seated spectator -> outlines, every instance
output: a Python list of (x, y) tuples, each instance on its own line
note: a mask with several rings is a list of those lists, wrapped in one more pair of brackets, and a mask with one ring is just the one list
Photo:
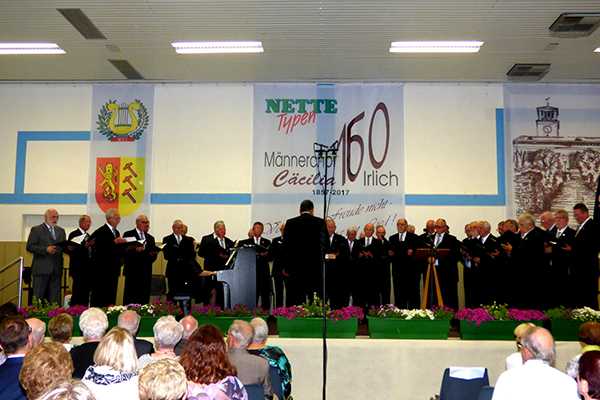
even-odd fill
[(52, 388), (62, 383), (70, 382), (73, 371), (73, 365), (69, 353), (62, 344), (53, 342), (49, 342), (39, 344), (26, 354), (23, 361), (23, 365), (19, 375), (19, 379), (29, 399), (35, 399)]
[(523, 365), (523, 361), (520, 350), (521, 348), (521, 338), (528, 328), (536, 326), (532, 323), (528, 322), (519, 324), (514, 330), (514, 335), (516, 343), (517, 351), (508, 356), (505, 361), (507, 370)]
[[(18, 308), (15, 304), (11, 302), (7, 302), (0, 306), (0, 324), (4, 318), (11, 316), (19, 316), (21, 315), (18, 310)], [(0, 365), (6, 361), (6, 355), (1, 347), (0, 350)]]
[(0, 324), (0, 346), (4, 351), (7, 357), (6, 361), (0, 366), (0, 399), (5, 400), (17, 400), (26, 399), (25, 393), (19, 383), (19, 374), (23, 364), (23, 360), (26, 354), (31, 348), (31, 328), (21, 316), (5, 317)]
[(81, 314), (79, 321), (79, 326), (83, 336), (84, 343), (71, 349), (70, 351), (74, 367), (73, 378), (82, 379), (88, 367), (92, 365), (94, 361), (94, 355), (99, 343), (108, 327), (108, 320), (106, 315), (100, 308), (89, 308)]
[(187, 391), (187, 381), (185, 371), (181, 364), (174, 359), (166, 358), (150, 363), (139, 372), (139, 396), (140, 400), (180, 400), (185, 398)]
[(240, 320), (235, 320), (229, 328), (227, 337), (228, 353), (231, 363), (236, 367), (240, 381), (245, 385), (259, 384), (263, 386), (265, 397), (272, 398), (272, 390), (270, 380), (269, 364), (264, 358), (250, 354), (247, 350), (250, 343), (254, 335), (254, 331), (252, 327), (248, 322)]
[(96, 400), (91, 392), (86, 385), (79, 381), (72, 380), (72, 381), (65, 382), (51, 389), (35, 400)]
[(131, 334), (134, 339), (136, 351), (138, 358), (145, 354), (149, 354), (153, 352), (153, 347), (152, 343), (146, 340), (142, 339), (138, 339), (136, 336), (138, 331), (141, 318), (139, 314), (132, 310), (128, 310), (121, 313), (118, 318), (118, 327), (125, 329)]
[(37, 346), (43, 342), (45, 338), (46, 327), (46, 323), (36, 318), (29, 318), (25, 320), (31, 328), (32, 346), (33, 347)]
[(566, 369), (566, 373), (574, 379), (577, 379), (579, 360), (583, 354), (589, 351), (595, 351), (600, 350), (600, 323), (596, 322), (586, 322), (580, 325), (578, 335), (581, 348), (581, 352), (570, 360), (567, 364)]
[(510, 369), (502, 373), (496, 383), (492, 400), (529, 400), (533, 399), (556, 400), (575, 400), (579, 399), (576, 382), (568, 376), (553, 367), (555, 360), (555, 347), (553, 338), (549, 331), (540, 327), (529, 327), (521, 338), (521, 352), (524, 363), (522, 367)]
[(600, 351), (589, 351), (583, 354), (582, 354), (579, 360), (578, 373), (578, 377), (577, 379), (579, 391), (584, 400), (600, 400)]
[(68, 352), (74, 347), (71, 343), (72, 334), (73, 330), (73, 318), (69, 314), (65, 313), (61, 313), (50, 320), (48, 324), (48, 330), (50, 334), (51, 339), (55, 342), (59, 343), (63, 345)]
[(183, 332), (183, 328), (177, 320), (172, 316), (165, 316), (158, 319), (153, 328), (155, 347), (156, 351), (151, 354), (145, 354), (140, 357), (138, 361), (139, 368), (142, 368), (148, 364), (164, 358), (169, 358), (178, 359), (174, 351), (175, 347), (182, 337)]
[(203, 325), (194, 331), (187, 343), (181, 356), (180, 361), (185, 371), (188, 382), (187, 395), (188, 400), (248, 400), (246, 391), (238, 378), (236, 369), (230, 362), (227, 356), (226, 345), (220, 330), (212, 325)]
[(248, 353), (260, 356), (264, 358), (268, 361), (270, 366), (277, 368), (281, 380), (282, 388), (281, 394), (283, 393), (286, 400), (291, 394), (291, 384), (292, 374), (290, 362), (281, 348), (274, 346), (267, 346), (268, 334), (268, 326), (264, 319), (258, 317), (253, 319), (250, 323), (254, 329), (254, 335), (252, 341), (248, 347)]
[(114, 327), (101, 340), (94, 355), (94, 365), (89, 367), (81, 381), (86, 384), (97, 400), (113, 400), (117, 399), (138, 400), (138, 366), (133, 337), (128, 331), (122, 328)]
[(175, 348), (175, 352), (177, 356), (180, 356), (184, 348), (187, 341), (192, 334), (198, 327), (198, 322), (193, 316), (189, 315), (184, 317), (179, 321), (183, 328), (183, 333), (182, 338)]

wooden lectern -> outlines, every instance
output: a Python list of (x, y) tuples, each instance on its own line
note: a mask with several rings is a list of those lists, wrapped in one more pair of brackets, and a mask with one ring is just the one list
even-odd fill
[(439, 260), (449, 256), (451, 250), (447, 249), (437, 249), (433, 247), (417, 248), (414, 256), (416, 260), (427, 262), (427, 268), (421, 298), (421, 309), (426, 309), (431, 301), (431, 305), (433, 305), (433, 296), (436, 295), (437, 303), (438, 307), (443, 307), (444, 305), (440, 284), (436, 267), (435, 266), (435, 259)]

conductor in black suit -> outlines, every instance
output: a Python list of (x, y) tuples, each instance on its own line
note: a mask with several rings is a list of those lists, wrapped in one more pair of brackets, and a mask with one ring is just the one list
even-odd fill
[(369, 223), (363, 227), (364, 237), (357, 241), (355, 247), (355, 251), (357, 255), (356, 264), (358, 270), (354, 276), (357, 281), (355, 285), (357, 294), (356, 305), (365, 308), (381, 304), (380, 303), (378, 287), (379, 283), (381, 264), (382, 248), (383, 250), (382, 242), (374, 236), (375, 229), (373, 224)]
[(178, 219), (173, 222), (172, 227), (172, 233), (162, 239), (163, 247), (163, 255), (167, 263), (165, 275), (168, 281), (168, 297), (171, 301), (175, 295), (191, 295), (193, 292), (193, 285), (197, 277), (199, 270), (196, 265), (195, 257), (196, 257), (194, 238), (184, 234), (185, 226), (182, 221)]
[(332, 309), (338, 309), (349, 305), (349, 298), (347, 289), (345, 285), (347, 275), (351, 273), (349, 269), (349, 248), (346, 240), (343, 236), (336, 233), (336, 226), (335, 221), (331, 218), (327, 218), (325, 222), (328, 236), (325, 248), (326, 282), (326, 294)]
[(313, 293), (321, 294), (320, 281), (323, 253), (327, 235), (324, 220), (314, 216), (314, 206), (311, 200), (304, 200), (300, 205), (300, 215), (286, 221), (283, 238), (286, 254), (288, 258), (288, 281), (287, 292), (289, 304), (298, 305), (304, 302), (308, 296), (312, 299)]
[(557, 307), (562, 306), (569, 307), (573, 306), (573, 297), (577, 294), (574, 289), (571, 275), (573, 266), (572, 253), (572, 248), (575, 237), (575, 230), (568, 226), (569, 220), (569, 216), (566, 210), (559, 210), (554, 213), (555, 221), (555, 225), (554, 229), (550, 231), (551, 259), (549, 286), (549, 307)]
[(270, 250), (272, 262), (272, 273), (274, 284), (274, 290), (275, 306), (280, 307), (284, 306), (284, 288), (287, 284), (286, 258), (283, 240), (283, 233), (285, 229), (285, 223), (281, 223), (279, 227), (281, 234), (272, 240)]
[(107, 222), (92, 233), (91, 238), (94, 242), (92, 254), (92, 258), (94, 267), (94, 277), (92, 286), (91, 303), (92, 307), (105, 307), (116, 303), (117, 286), (121, 268), (123, 252), (124, 248), (122, 244), (127, 243), (125, 239), (121, 237), (117, 227), (121, 219), (120, 214), (117, 209), (112, 208), (106, 211), (105, 216)]
[(589, 216), (589, 212), (587, 207), (584, 203), (579, 203), (574, 206), (573, 210), (574, 216), (579, 225), (576, 231), (572, 248), (573, 256), (573, 283), (576, 296), (576, 302), (575, 306), (579, 307), (588, 306), (594, 309), (598, 309), (598, 286), (599, 266), (598, 253), (600, 249), (600, 230), (594, 220)]
[(407, 232), (408, 224), (406, 218), (399, 218), (396, 225), (398, 232), (389, 238), (389, 254), (392, 264), (392, 273), (395, 303), (397, 307), (412, 309), (420, 307), (420, 292), (419, 288), (422, 270), (421, 265), (414, 260), (414, 253), (419, 244), (419, 238), (413, 233)]
[(252, 234), (250, 238), (240, 241), (240, 245), (254, 246), (256, 253), (256, 293), (257, 305), (261, 307), (264, 310), (270, 310), (271, 284), (271, 277), (269, 265), (271, 257), (270, 249), (271, 245), (271, 241), (262, 237), (264, 226), (261, 222), (254, 222), (251, 232)]
[[(220, 220), (213, 223), (213, 233), (202, 237), (198, 250), (198, 255), (204, 259), (204, 270), (213, 272), (226, 269), (226, 264), (234, 247), (234, 242), (226, 237), (226, 227), (224, 222)], [(204, 302), (214, 305), (218, 303), (222, 305), (224, 303), (222, 286), (217, 282), (215, 277), (211, 277), (203, 279), (203, 286), (202, 290)]]
[(440, 218), (435, 221), (435, 234), (433, 237), (433, 246), (436, 250), (443, 249), (448, 250), (448, 255), (444, 257), (435, 258), (434, 264), (436, 268), (439, 279), (440, 287), (444, 304), (453, 309), (458, 309), (458, 270), (457, 263), (460, 257), (458, 242), (455, 236), (449, 234), (449, 229), (445, 220)]
[(83, 236), (83, 239), (79, 245), (67, 246), (67, 250), (70, 259), (69, 272), (73, 280), (72, 289), (71, 305), (83, 305), (88, 306), (90, 302), (91, 285), (93, 280), (92, 271), (92, 249), (93, 241), (90, 240), (90, 236), (88, 232), (91, 225), (91, 218), (87, 215), (82, 215), (79, 219), (79, 227), (68, 234), (68, 241)]
[(134, 245), (129, 244), (126, 248), (124, 260), (124, 274), (125, 280), (123, 304), (148, 304), (150, 297), (152, 277), (152, 266), (157, 257), (159, 249), (156, 246), (154, 237), (148, 232), (150, 225), (149, 220), (146, 215), (140, 214), (136, 219), (136, 228), (123, 233), (123, 238), (135, 238), (136, 241)]

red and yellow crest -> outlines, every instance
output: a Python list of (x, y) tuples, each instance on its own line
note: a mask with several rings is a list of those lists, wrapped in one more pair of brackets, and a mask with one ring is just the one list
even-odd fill
[(122, 216), (126, 216), (131, 214), (143, 203), (144, 197), (145, 159), (132, 157), (98, 157), (96, 163), (96, 186), (95, 195), (99, 208), (104, 211), (113, 208), (117, 208)]

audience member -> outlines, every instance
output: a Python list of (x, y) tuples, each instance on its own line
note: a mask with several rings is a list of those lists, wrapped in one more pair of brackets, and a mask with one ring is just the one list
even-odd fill
[(138, 400), (138, 365), (136, 352), (132, 335), (124, 328), (114, 327), (101, 340), (94, 354), (94, 365), (88, 367), (82, 380), (98, 400), (112, 400), (117, 399)]
[(73, 380), (61, 384), (51, 389), (36, 400), (96, 400), (92, 393), (85, 384), (84, 385), (81, 381)]
[(164, 316), (158, 319), (153, 328), (154, 334), (154, 342), (155, 352), (150, 354), (144, 354), (138, 359), (139, 368), (143, 368), (146, 365), (164, 358), (169, 358), (178, 359), (178, 357), (175, 353), (174, 349), (178, 342), (181, 340), (183, 332), (183, 328), (180, 323), (176, 321), (175, 317), (168, 315), (170, 316)]
[(34, 347), (40, 344), (44, 341), (46, 329), (46, 323), (37, 318), (29, 318), (25, 320), (30, 327), (31, 327), (32, 347)]
[(149, 354), (153, 352), (153, 347), (152, 343), (146, 340), (137, 338), (136, 336), (138, 331), (141, 318), (138, 313), (132, 310), (128, 310), (121, 313), (118, 318), (118, 327), (125, 329), (131, 334), (134, 339), (136, 351), (138, 358), (145, 354)]
[[(0, 323), (5, 318), (11, 316), (20, 316), (17, 306), (11, 302), (7, 302), (0, 306)], [(6, 361), (6, 355), (0, 346), (0, 366)]]
[(23, 360), (26, 354), (31, 348), (31, 328), (23, 318), (19, 316), (5, 317), (0, 324), (0, 344), (6, 355), (7, 359), (0, 367), (0, 399), (5, 400), (17, 400), (26, 399), (25, 393), (19, 383), (18, 377), (23, 364)]
[(248, 400), (246, 391), (238, 378), (236, 369), (228, 359), (226, 347), (222, 332), (213, 325), (204, 325), (197, 328), (188, 340), (181, 357), (180, 361), (185, 370), (188, 383), (187, 398), (191, 400), (197, 399), (220, 400)]
[(573, 379), (553, 367), (555, 360), (555, 347), (553, 338), (549, 331), (540, 327), (529, 327), (521, 339), (521, 353), (524, 363), (522, 367), (510, 369), (502, 373), (496, 383), (492, 400), (528, 400), (533, 399), (556, 400), (578, 400), (577, 385)]
[(198, 327), (198, 322), (193, 316), (189, 315), (184, 317), (180, 321), (181, 326), (182, 324), (183, 329), (183, 333), (182, 338), (175, 348), (175, 354), (180, 357), (186, 344), (189, 338)]
[(70, 351), (74, 367), (73, 378), (82, 379), (88, 367), (92, 365), (94, 361), (94, 355), (99, 343), (108, 327), (108, 320), (106, 315), (100, 308), (89, 308), (81, 314), (79, 321), (79, 326), (83, 336), (84, 343), (71, 349)]
[(566, 369), (566, 373), (574, 379), (576, 379), (578, 375), (579, 360), (583, 354), (589, 351), (600, 351), (600, 323), (596, 322), (586, 322), (580, 325), (578, 335), (581, 348), (581, 352), (570, 360), (567, 364)]
[(600, 351), (589, 351), (584, 353), (579, 360), (578, 373), (578, 377), (577, 379), (579, 392), (584, 400), (600, 400)]
[(49, 342), (39, 344), (26, 354), (23, 361), (23, 365), (19, 375), (19, 380), (29, 399), (35, 399), (52, 388), (62, 383), (70, 381), (73, 371), (73, 364), (69, 353), (62, 344), (53, 342)]
[(521, 339), (525, 333), (530, 327), (536, 326), (530, 322), (519, 324), (514, 330), (514, 335), (516, 343), (516, 347), (517, 351), (508, 356), (505, 361), (507, 370), (523, 365), (523, 359), (521, 353)]
[(229, 328), (227, 337), (228, 353), (231, 363), (236, 367), (240, 381), (245, 385), (259, 384), (263, 386), (265, 397), (271, 398), (272, 394), (272, 390), (270, 381), (269, 364), (264, 358), (250, 354), (247, 349), (254, 335), (253, 327), (248, 322), (240, 320), (235, 320)]
[(73, 318), (69, 314), (65, 313), (61, 313), (50, 320), (48, 324), (48, 330), (53, 341), (59, 343), (63, 345), (68, 352), (73, 348), (73, 344), (70, 343), (71, 341), (73, 329)]
[(291, 386), (292, 374), (291, 365), (287, 357), (281, 348), (274, 346), (267, 346), (268, 334), (268, 325), (264, 319), (257, 317), (250, 322), (254, 330), (254, 335), (252, 341), (248, 347), (248, 353), (255, 355), (260, 356), (266, 359), (271, 367), (276, 367), (281, 381), (283, 397), (286, 400), (291, 394)]
[(163, 358), (147, 365), (139, 372), (139, 396), (140, 400), (180, 400), (185, 398), (187, 391), (187, 382), (185, 370), (181, 364), (175, 360), (170, 358)]

